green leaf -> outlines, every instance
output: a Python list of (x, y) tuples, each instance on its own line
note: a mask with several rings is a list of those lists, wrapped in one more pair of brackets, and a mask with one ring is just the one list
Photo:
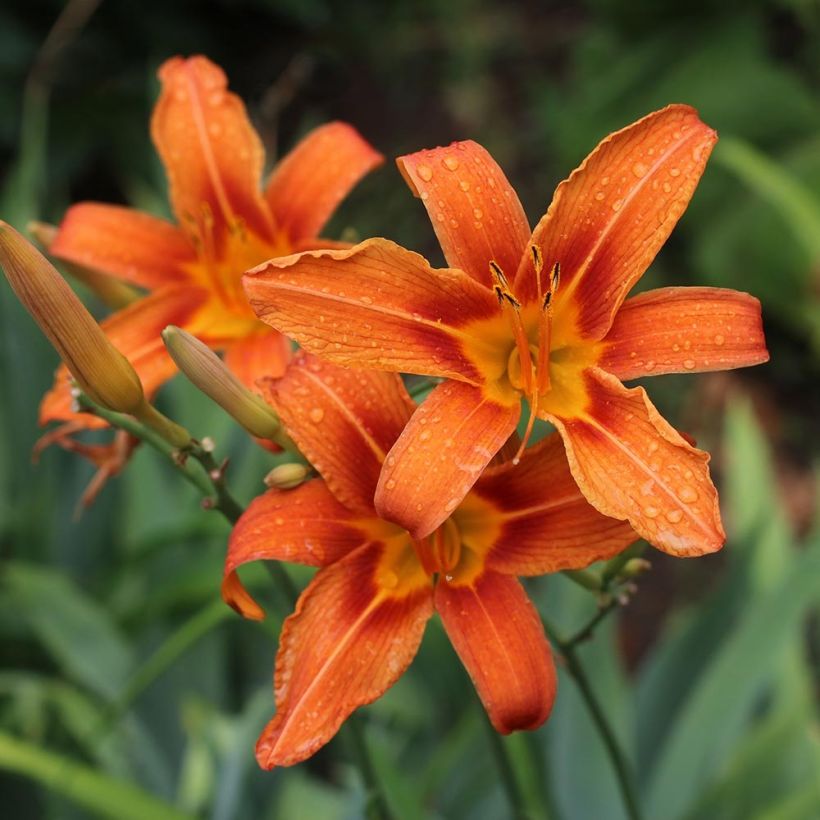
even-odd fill
[(5, 569), (3, 583), (16, 604), (19, 613), (69, 677), (109, 700), (114, 698), (125, 686), (134, 667), (135, 659), (131, 648), (103, 608), (84, 594), (69, 580), (50, 570), (20, 563), (11, 563)]
[(741, 732), (758, 698), (766, 691), (791, 642), (798, 639), (803, 616), (817, 598), (817, 578), (820, 571), (820, 537), (815, 537), (806, 550), (799, 555), (787, 575), (774, 589), (765, 591), (748, 603), (742, 619), (706, 669), (675, 720), (649, 784), (647, 803), (649, 816), (679, 817), (687, 808), (691, 800), (712, 778)]
[(66, 757), (49, 752), (39, 747), (19, 740), (5, 733), (0, 732), (0, 768), (31, 778), (46, 788), (67, 798), (97, 816), (121, 820), (144, 820), (149, 817), (153, 820), (192, 820), (192, 816), (182, 813), (172, 806), (147, 793), (131, 783), (110, 777)]

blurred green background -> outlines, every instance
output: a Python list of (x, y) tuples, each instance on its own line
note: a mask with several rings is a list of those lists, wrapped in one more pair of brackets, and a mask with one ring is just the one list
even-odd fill
[[(272, 161), (314, 125), (337, 117), (355, 124), (387, 157), (468, 137), (485, 144), (509, 174), (534, 225), (547, 206), (554, 186), (608, 133), (669, 102), (691, 102), (722, 136), (694, 200), (641, 286), (705, 284), (745, 289), (762, 299), (771, 363), (751, 370), (650, 380), (649, 393), (668, 418), (711, 452), (730, 540), (720, 554), (688, 562), (647, 551), (653, 565), (630, 604), (603, 622), (579, 654), (635, 773), (645, 817), (801, 820), (820, 817), (820, 736), (818, 724), (820, 557), (816, 480), (820, 437), (820, 7), (815, 0), (710, 0), (552, 2), (252, 0), (165, 3), (4, 1), (0, 9), (0, 217), (21, 228), (32, 218), (57, 221), (68, 204), (84, 198), (126, 203), (167, 215), (165, 180), (147, 134), (156, 89), (155, 70), (168, 55), (203, 53), (220, 63), (249, 108)], [(0, 807), (8, 818), (354, 818), (364, 812), (364, 788), (342, 737), (299, 768), (262, 773), (252, 759), (253, 742), (272, 711), (271, 674), (281, 611), (263, 571), (254, 580), (270, 614), (265, 624), (244, 623), (220, 602), (218, 591), (228, 525), (199, 508), (196, 494), (144, 447), (77, 523), (72, 510), (93, 469), (86, 463), (53, 449), (32, 467), (38, 401), (50, 383), (57, 357), (0, 281)], [(438, 623), (432, 622), (415, 665), (386, 697), (364, 710), (366, 737), (398, 818), (499, 818), (512, 816), (476, 698)], [(504, 740), (531, 817), (619, 820), (625, 815), (609, 761), (574, 685), (562, 668), (557, 706), (545, 728)], [(424, 211), (389, 162), (356, 190), (333, 221), (330, 235), (385, 235), (441, 261)], [(244, 502), (258, 492), (271, 460), (179, 379), (161, 393), (161, 407), (232, 457), (229, 481)], [(583, 625), (596, 611), (595, 598), (563, 576), (536, 579), (528, 587), (541, 610), (566, 634)]]

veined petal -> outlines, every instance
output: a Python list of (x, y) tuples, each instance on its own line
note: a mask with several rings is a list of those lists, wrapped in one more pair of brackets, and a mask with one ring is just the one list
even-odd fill
[[(168, 324), (183, 325), (204, 301), (208, 294), (196, 288), (176, 286), (161, 289), (115, 313), (102, 322), (101, 326), (112, 343), (130, 361), (140, 378), (146, 395), (150, 396), (177, 371), (162, 341), (161, 332)], [(40, 407), (40, 424), (55, 420), (81, 420), (86, 428), (105, 427), (105, 422), (88, 414), (76, 414), (71, 410), (70, 375), (66, 367), (62, 365), (56, 370), (54, 386), (44, 397)]]
[(488, 569), (512, 575), (536, 575), (584, 567), (598, 560), (609, 558), (619, 553), (639, 537), (627, 523), (602, 515), (584, 497), (570, 472), (561, 436), (554, 434), (524, 452), (519, 464), (506, 463), (486, 470), (454, 515), (464, 542), (478, 554), (485, 554), (484, 562)]
[(283, 378), (265, 383), (265, 394), (299, 448), (324, 478), (333, 494), (350, 509), (364, 515), (374, 515), (373, 498), (385, 456), (401, 433), (415, 408), (404, 388), (400, 377), (392, 373), (344, 370), (300, 350)]
[(487, 571), (471, 585), (455, 586), (440, 580), (435, 589), (435, 605), (451, 642), (471, 677), (494, 728), (503, 735), (518, 730), (536, 729), (547, 719), (551, 711), (557, 687), (556, 673), (549, 646), (540, 619), (519, 581), (513, 577)]
[(265, 615), (239, 581), (236, 571), (243, 564), (257, 560), (278, 560), (313, 566), (325, 566), (339, 560), (372, 539), (373, 533), (362, 519), (338, 502), (321, 479), (314, 479), (291, 490), (270, 490), (252, 501), (231, 532), (225, 564), (222, 591), (224, 600), (241, 614), (254, 619), (261, 619)]
[(641, 388), (626, 389), (613, 375), (591, 367), (583, 373), (588, 404), (584, 411), (574, 416), (547, 415), (564, 437), (570, 469), (581, 490), (590, 502), (605, 515), (628, 520), (639, 534), (658, 548), (673, 555), (685, 557), (703, 554), (719, 550), (725, 540), (719, 512), (717, 493), (708, 471), (709, 455), (691, 446), (662, 418)]
[(195, 261), (195, 250), (180, 230), (169, 222), (126, 207), (89, 202), (73, 205), (65, 214), (48, 252), (56, 258), (101, 272), (148, 289), (153, 289), (187, 280), (185, 266)]
[(363, 176), (383, 162), (383, 156), (367, 143), (353, 127), (343, 122), (331, 122), (313, 130), (290, 151), (275, 168), (268, 183), (265, 195), (279, 230), (284, 232), (291, 242), (317, 237), (338, 206)]
[(387, 456), (376, 491), (375, 505), (379, 515), (404, 527), (417, 539), (425, 537), (438, 527), (458, 506), (495, 454), (514, 431), (520, 414), (520, 400), (510, 405), (503, 405), (488, 397), (479, 387), (451, 381), (437, 386), (419, 407)]
[[(652, 261), (688, 204), (718, 136), (713, 130), (700, 121), (695, 110), (685, 105), (670, 105), (605, 138), (572, 175), (558, 186), (549, 210), (536, 227), (531, 241), (541, 247), (546, 276), (556, 261), (560, 263), (561, 281), (553, 303), (555, 312), (573, 311), (578, 337), (597, 341), (605, 336), (623, 299)], [(531, 299), (536, 289), (532, 263), (525, 257), (516, 279), (515, 290), (521, 300)]]
[(243, 282), (252, 308), (262, 320), (297, 340), (306, 349), (340, 365), (449, 377), (477, 383), (483, 380), (480, 372), (463, 350), (466, 344), (473, 350), (481, 350), (490, 344), (480, 336), (462, 330), (467, 324), (501, 315), (494, 295), (461, 271), (451, 269), (433, 270), (424, 258), (384, 239), (370, 239), (346, 251), (315, 251), (271, 260), (246, 274)]
[(747, 293), (726, 289), (703, 287), (674, 287), (648, 291), (624, 302), (603, 342), (599, 366), (623, 380), (644, 376), (678, 372), (721, 370), (759, 364), (769, 360), (762, 325), (760, 301)]
[(276, 331), (264, 331), (238, 340), (227, 347), (224, 358), (228, 368), (250, 389), (260, 394), (257, 382), (264, 378), (279, 378), (284, 374), (292, 355), (290, 340)]
[[(432, 613), (432, 593), (430, 581), (420, 568), (406, 538), (398, 545), (369, 544), (319, 572), (300, 598), (295, 613), (285, 621), (276, 663), (275, 686), (277, 714), (261, 734), (256, 750), (258, 763), (265, 769), (294, 764), (310, 756), (334, 735), (341, 724), (355, 709), (380, 697), (403, 673), (416, 654), (427, 621)], [(397, 586), (396, 571), (404, 571)]]
[(398, 167), (414, 194), (420, 198), (427, 210), (449, 266), (463, 270), (488, 287), (492, 285), (489, 269), (489, 261), (494, 260), (511, 279), (515, 273), (530, 235), (529, 224), (516, 193), (491, 155), (480, 145), (472, 141), (453, 142), (449, 147), (421, 151), (397, 158)]
[(207, 246), (212, 230), (218, 253), (227, 231), (241, 230), (243, 225), (265, 240), (274, 241), (273, 218), (260, 190), (264, 158), (263, 147), (249, 120), (243, 102), (235, 95), (227, 91), (227, 79), (223, 70), (202, 55), (185, 59), (176, 57), (164, 62), (159, 71), (162, 91), (152, 116), (151, 133), (168, 174), (171, 202), (179, 223), (195, 240)]

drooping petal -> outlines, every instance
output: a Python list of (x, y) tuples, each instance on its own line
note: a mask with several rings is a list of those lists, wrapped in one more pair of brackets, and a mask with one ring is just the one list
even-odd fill
[(265, 378), (278, 378), (283, 375), (292, 356), (291, 344), (287, 338), (276, 331), (258, 333), (239, 339), (226, 348), (225, 355), (225, 362), (231, 371), (250, 389), (256, 392), (261, 392), (256, 382)]
[(352, 126), (342, 122), (332, 122), (312, 130), (276, 167), (268, 183), (265, 195), (279, 231), (283, 231), (291, 242), (317, 237), (340, 203), (365, 175), (383, 162), (383, 156), (370, 146)]
[(431, 585), (412, 553), (412, 547), (406, 539), (388, 547), (381, 544), (369, 544), (319, 572), (300, 598), (295, 613), (285, 622), (276, 664), (275, 685), (277, 712), (260, 737), (256, 748), (257, 760), (264, 769), (292, 765), (310, 756), (334, 735), (343, 721), (357, 708), (378, 698), (402, 675), (416, 653), (427, 621), (432, 613)]
[(231, 532), (225, 564), (222, 591), (224, 600), (245, 617), (259, 619), (265, 615), (240, 583), (236, 570), (243, 564), (257, 560), (278, 560), (313, 566), (325, 566), (339, 560), (372, 539), (374, 529), (336, 500), (322, 479), (314, 479), (291, 490), (270, 490), (252, 501)]
[(587, 500), (605, 515), (628, 520), (640, 535), (664, 552), (683, 557), (705, 554), (720, 549), (725, 540), (719, 512), (717, 493), (708, 471), (709, 454), (692, 447), (660, 415), (641, 388), (627, 389), (613, 376), (594, 367), (583, 373), (588, 404), (584, 411), (574, 416), (547, 415), (564, 437), (571, 472)]
[(763, 363), (769, 359), (762, 327), (761, 307), (759, 301), (747, 293), (726, 289), (702, 287), (675, 287), (648, 291), (625, 301), (604, 341), (599, 366), (624, 380), (642, 376), (678, 372), (721, 370)]
[(483, 558), (488, 569), (512, 575), (538, 575), (568, 569), (582, 568), (596, 561), (615, 556), (639, 537), (626, 522), (602, 515), (583, 496), (570, 472), (561, 436), (554, 434), (524, 452), (519, 464), (508, 463), (487, 469), (454, 515), (463, 542)]
[(169, 181), (172, 206), (182, 228), (208, 252), (212, 235), (218, 255), (227, 232), (241, 230), (243, 226), (264, 239), (272, 241), (274, 237), (273, 220), (260, 188), (264, 159), (263, 147), (249, 120), (243, 102), (227, 89), (227, 79), (222, 69), (201, 55), (186, 59), (176, 57), (164, 62), (159, 71), (162, 91), (152, 116), (151, 134), (165, 166)]
[(515, 429), (520, 413), (520, 400), (505, 406), (488, 397), (480, 388), (453, 381), (438, 385), (419, 407), (389, 453), (381, 474), (375, 496), (376, 509), (381, 517), (399, 524), (419, 540), (431, 533), (456, 509), (492, 458)]
[(500, 316), (496, 300), (492, 293), (459, 270), (433, 270), (424, 258), (384, 239), (370, 239), (346, 251), (317, 251), (271, 260), (243, 277), (250, 304), (260, 319), (293, 338), (309, 351), (342, 365), (449, 377), (479, 383), (483, 376), (464, 351), (465, 346), (479, 351), (489, 345), (481, 336), (463, 331), (467, 324)]
[[(577, 334), (583, 339), (596, 340), (603, 338), (625, 296), (653, 260), (689, 202), (718, 135), (701, 121), (693, 108), (683, 105), (670, 105), (605, 138), (575, 172), (557, 188), (550, 208), (535, 229), (532, 241), (542, 249), (545, 275), (557, 261), (561, 267), (560, 285), (553, 302), (555, 312), (573, 311)], [(525, 256), (516, 278), (515, 289), (520, 299), (530, 299), (536, 288), (532, 264)]]
[(265, 394), (296, 444), (327, 482), (330, 489), (343, 504), (362, 515), (374, 515), (373, 498), (385, 456), (401, 433), (415, 408), (404, 388), (400, 377), (393, 373), (345, 370), (300, 350), (283, 378), (265, 383)]
[[(117, 349), (130, 361), (140, 378), (146, 395), (150, 396), (177, 371), (162, 341), (161, 332), (168, 324), (183, 325), (205, 301), (207, 295), (196, 287), (177, 287), (160, 289), (109, 317), (100, 324), (107, 336)], [(40, 424), (55, 420), (83, 420), (87, 428), (107, 426), (99, 418), (86, 414), (76, 414), (71, 410), (70, 375), (65, 366), (60, 366), (56, 372), (54, 386), (44, 397), (40, 407)]]
[(449, 266), (463, 270), (488, 287), (492, 285), (489, 269), (489, 261), (494, 260), (512, 281), (530, 235), (529, 224), (517, 195), (501, 169), (486, 149), (472, 141), (453, 142), (449, 147), (421, 151), (398, 158), (397, 164), (413, 193), (420, 198), (427, 210)]
[(167, 285), (185, 281), (188, 277), (185, 267), (196, 260), (194, 249), (180, 230), (166, 221), (126, 207), (89, 202), (73, 205), (66, 213), (48, 250), (52, 256), (70, 263), (98, 271), (151, 290)]
[(489, 571), (480, 576), (470, 585), (452, 585), (441, 579), (435, 588), (435, 605), (455, 649), (471, 677), (494, 728), (503, 735), (518, 730), (535, 729), (545, 721), (551, 712), (557, 686), (557, 679), (549, 645), (539, 618), (519, 581), (512, 577)]

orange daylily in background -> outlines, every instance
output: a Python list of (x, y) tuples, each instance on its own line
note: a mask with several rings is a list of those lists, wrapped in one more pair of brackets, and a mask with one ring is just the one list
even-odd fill
[[(456, 650), (472, 678), (495, 729), (503, 733), (537, 727), (549, 716), (556, 689), (555, 669), (540, 619), (516, 577), (582, 567), (620, 552), (637, 537), (625, 523), (603, 516), (587, 503), (570, 475), (560, 438), (556, 434), (527, 451), (516, 466), (509, 462), (487, 469), (470, 493), (431, 536), (416, 541), (404, 530), (379, 518), (372, 501), (386, 454), (394, 444), (415, 408), (397, 374), (344, 370), (300, 350), (284, 377), (268, 382), (267, 396), (292, 438), (322, 476), (291, 490), (271, 490), (254, 500), (233, 529), (226, 560), (222, 597), (244, 616), (262, 619), (263, 613), (238, 580), (237, 566), (258, 559), (282, 560), (320, 567), (284, 625), (276, 663), (275, 690), (277, 712), (257, 742), (257, 758), (263, 769), (298, 763), (326, 743), (355, 708), (375, 700), (402, 675), (417, 651), (428, 618), (437, 610)], [(442, 450), (436, 461), (450, 457)]]
[[(171, 203), (177, 224), (125, 207), (88, 202), (74, 205), (66, 214), (48, 251), (57, 258), (145, 288), (150, 293), (102, 322), (111, 340), (133, 363), (149, 395), (177, 371), (159, 336), (169, 323), (182, 327), (216, 349), (224, 350), (228, 366), (251, 388), (260, 375), (281, 375), (291, 355), (288, 339), (257, 320), (248, 306), (240, 281), (241, 272), (265, 259), (313, 247), (337, 247), (341, 244), (317, 237), (337, 206), (362, 176), (382, 162), (382, 157), (349, 125), (336, 121), (313, 130), (277, 165), (264, 190), (260, 186), (264, 162), (263, 148), (240, 99), (228, 91), (224, 71), (203, 56), (170, 59), (158, 70), (162, 88), (151, 122), (151, 133), (168, 175)], [(66, 435), (82, 427), (102, 426), (97, 418), (72, 414), (66, 369), (59, 369), (54, 389), (43, 399), (39, 421), (68, 420)]]
[(553, 423), (563, 437), (572, 474), (587, 499), (604, 514), (629, 521), (645, 539), (675, 555), (697, 555), (721, 548), (725, 538), (705, 453), (693, 447), (662, 418), (641, 387), (626, 389), (620, 380), (664, 373), (717, 370), (767, 361), (758, 300), (746, 294), (718, 288), (664, 288), (623, 301), (667, 238), (691, 197), (717, 136), (688, 105), (671, 105), (606, 138), (558, 189), (545, 216), (532, 233), (517, 196), (489, 153), (472, 141), (400, 157), (399, 168), (428, 211), (450, 268), (436, 271), (422, 257), (384, 239), (371, 239), (345, 251), (311, 252), (268, 262), (245, 276), (246, 293), (259, 317), (327, 359), (348, 366), (392, 370), (446, 378), (419, 408), (387, 457), (376, 492), (376, 510), (422, 538), (450, 515), (516, 427), (524, 398), (530, 405), (529, 434), (535, 416)]

